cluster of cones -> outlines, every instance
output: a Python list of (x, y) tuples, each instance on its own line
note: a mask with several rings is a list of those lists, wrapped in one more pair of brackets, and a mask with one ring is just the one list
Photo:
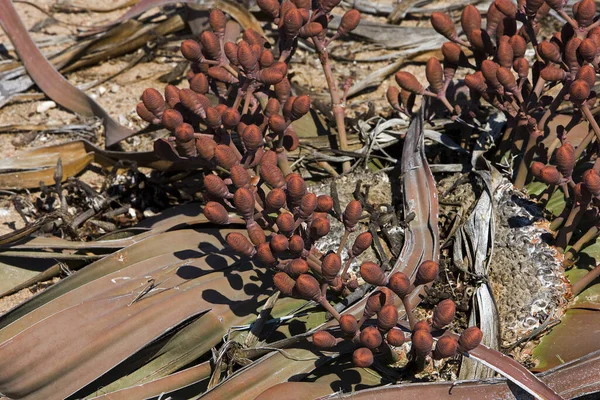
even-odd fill
[[(484, 100), (507, 117), (506, 129), (497, 147), (496, 157), (507, 162), (515, 161), (513, 184), (520, 189), (531, 179), (543, 181), (549, 188), (539, 197), (542, 202), (547, 201), (556, 189), (561, 189), (570, 204), (565, 208), (565, 212), (552, 222), (551, 229), (557, 231), (556, 247), (564, 252), (567, 248), (585, 212), (597, 215), (597, 205), (600, 198), (600, 162), (597, 156), (597, 143), (600, 139), (600, 129), (591, 110), (596, 102), (596, 94), (592, 89), (596, 81), (596, 75), (600, 70), (600, 20), (596, 15), (596, 3), (592, 0), (582, 0), (574, 4), (570, 14), (565, 8), (565, 2), (560, 0), (524, 0), (515, 4), (508, 0), (495, 0), (489, 7), (484, 29), (479, 11), (471, 4), (463, 9), (460, 21), (462, 31), (460, 35), (451, 17), (444, 13), (432, 13), (431, 22), (436, 31), (450, 40), (442, 46), (443, 63), (433, 57), (429, 60), (425, 71), (429, 87), (425, 87), (409, 72), (398, 72), (395, 77), (401, 91), (392, 86), (388, 91), (388, 100), (396, 110), (410, 114), (416, 94), (438, 99), (459, 123), (468, 123), (476, 129), (480, 102)], [(457, 68), (470, 69), (463, 81), (470, 93), (470, 103), (463, 109), (446, 97), (448, 88), (455, 87), (457, 83), (453, 81)], [(541, 41), (537, 38), (541, 20), (553, 10), (566, 21), (549, 39)], [(575, 108), (571, 119), (553, 130), (548, 126), (564, 102)], [(570, 138), (570, 132), (583, 121), (587, 121), (590, 130), (584, 138)], [(599, 229), (595, 226), (581, 237), (588, 242), (598, 235)], [(577, 165), (584, 165), (590, 161), (595, 164), (586, 170), (577, 169)], [(585, 244), (579, 241), (573, 245), (574, 253)], [(533, 58), (525, 53), (532, 50)]]
[[(408, 298), (418, 286), (427, 284), (436, 279), (439, 269), (437, 262), (425, 261), (419, 267), (413, 284), (403, 272), (395, 272), (386, 277), (380, 267), (370, 262), (362, 263), (360, 270), (361, 276), (368, 283), (379, 286), (368, 298), (362, 316), (358, 321), (353, 315), (347, 314), (339, 317), (339, 335), (338, 339), (330, 331), (318, 331), (313, 336), (313, 343), (319, 348), (330, 349), (343, 340), (349, 340), (357, 347), (352, 356), (353, 363), (359, 367), (370, 367), (376, 359), (383, 363), (392, 363), (397, 360), (397, 354), (391, 349), (402, 346), (406, 341), (411, 340), (411, 354), (414, 360), (423, 359), (430, 355), (437, 360), (454, 356), (459, 352), (468, 352), (480, 344), (482, 332), (476, 327), (467, 328), (457, 340), (449, 335), (444, 335), (446, 327), (454, 320), (456, 309), (455, 303), (450, 299), (442, 300), (434, 311), (431, 320), (415, 321)], [(400, 324), (397, 299), (401, 299), (410, 324)], [(374, 325), (372, 319), (375, 315)]]

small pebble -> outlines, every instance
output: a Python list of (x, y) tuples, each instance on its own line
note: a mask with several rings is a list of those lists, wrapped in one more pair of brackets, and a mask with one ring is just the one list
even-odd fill
[(149, 218), (157, 215), (158, 214), (154, 212), (150, 209), (145, 209), (143, 212), (144, 217)]
[(110, 89), (110, 90), (112, 93), (116, 93), (118, 92), (120, 88), (119, 85), (115, 84), (113, 84)]
[(97, 90), (98, 94), (101, 96), (105, 94), (107, 90), (104, 86), (99, 86)]
[(57, 106), (55, 102), (53, 101), (44, 101), (37, 105), (36, 112), (39, 113), (44, 113), (49, 110), (56, 107)]

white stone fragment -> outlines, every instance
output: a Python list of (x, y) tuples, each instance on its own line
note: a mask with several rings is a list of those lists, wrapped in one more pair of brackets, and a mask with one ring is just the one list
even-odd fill
[(43, 113), (44, 113), (53, 108), (56, 108), (57, 104), (53, 101), (44, 101), (40, 103), (39, 103), (36, 109), (36, 112), (40, 114)]

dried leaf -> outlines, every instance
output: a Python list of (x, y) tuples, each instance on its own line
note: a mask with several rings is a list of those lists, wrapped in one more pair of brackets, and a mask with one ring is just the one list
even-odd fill
[(107, 114), (105, 110), (92, 99), (67, 81), (47, 60), (33, 42), (10, 0), (0, 0), (0, 23), (13, 44), (30, 76), (46, 95), (67, 109), (86, 116), (97, 116), (103, 120), (107, 141), (107, 147), (127, 137), (134, 133), (120, 125)]
[[(340, 399), (351, 398), (355, 400), (378, 399), (411, 400), (417, 398), (427, 398), (439, 400), (498, 399), (529, 398), (528, 394), (513, 385), (509, 385), (506, 379), (493, 379), (485, 382), (464, 381), (406, 384), (367, 389), (345, 394), (336, 393), (319, 399)], [(565, 364), (545, 373), (540, 374), (539, 378), (566, 399), (572, 399), (594, 394), (600, 390), (600, 383), (597, 378), (600, 373), (600, 352), (595, 352), (569, 364)], [(279, 391), (285, 394), (286, 385), (281, 385)], [(305, 390), (310, 390), (306, 384)]]
[[(207, 378), (211, 372), (211, 366), (209, 361), (197, 365), (159, 379), (127, 388), (93, 397), (90, 399), (123, 400), (147, 398), (163, 394), (168, 396), (169, 392), (181, 389)], [(105, 392), (104, 388), (102, 391)]]

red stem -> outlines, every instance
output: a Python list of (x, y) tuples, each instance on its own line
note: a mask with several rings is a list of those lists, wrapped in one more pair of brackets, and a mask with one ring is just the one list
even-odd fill
[[(318, 53), (328, 86), (331, 98), (332, 106), (338, 132), (338, 136), (340, 148), (343, 151), (347, 151), (348, 147), (345, 123), (344, 119), (345, 115), (345, 107), (342, 103), (335, 79), (334, 79), (330, 63), (327, 49), (319, 39), (313, 36), (312, 40)], [(346, 172), (350, 170), (351, 166), (350, 161), (345, 161), (343, 164), (343, 171)]]

